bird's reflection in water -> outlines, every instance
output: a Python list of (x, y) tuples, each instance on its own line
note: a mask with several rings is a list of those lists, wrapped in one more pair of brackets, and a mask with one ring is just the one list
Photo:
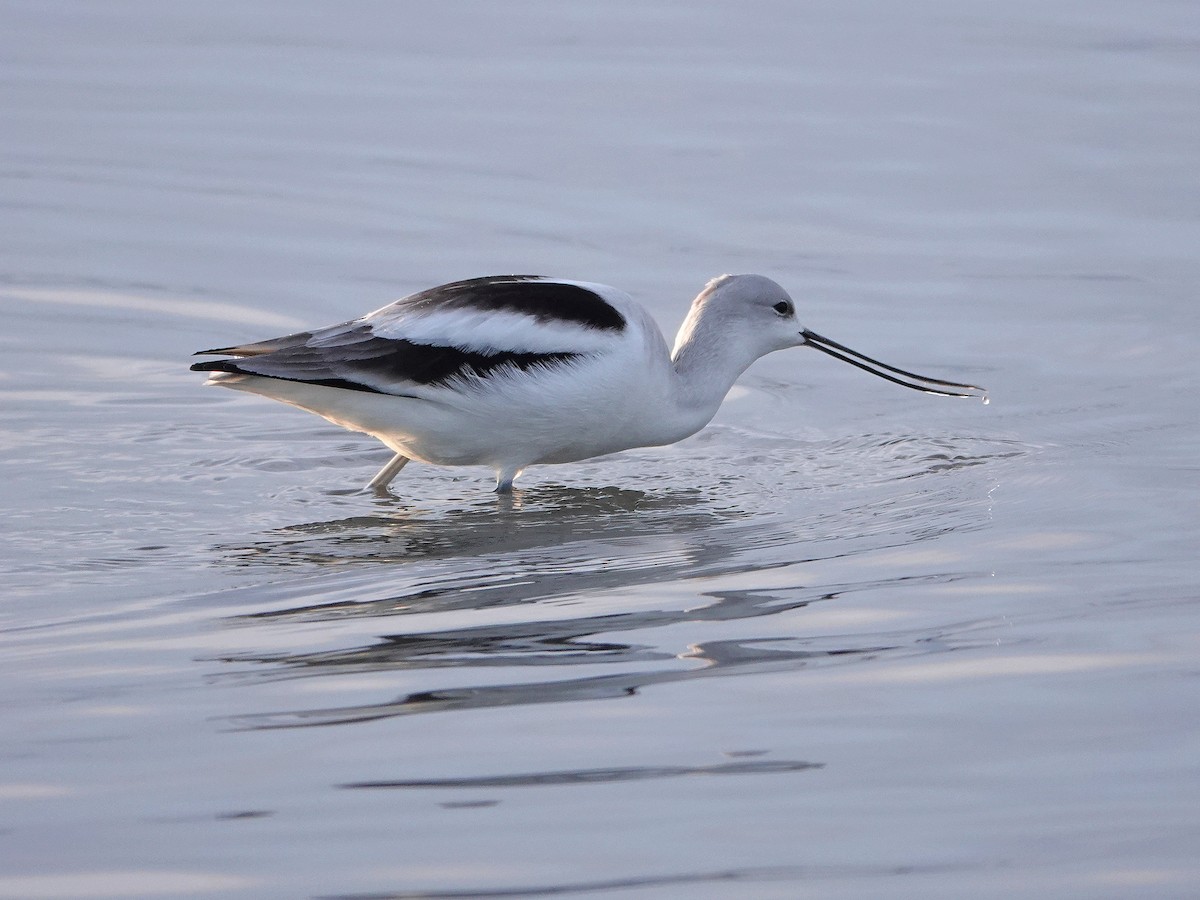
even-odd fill
[[(419, 691), (379, 703), (233, 717), (237, 727), (254, 729), (349, 723), (419, 713), (614, 698), (633, 695), (650, 685), (717, 676), (782, 671), (879, 657), (939, 652), (967, 645), (968, 634), (978, 623), (960, 623), (935, 635), (925, 629), (820, 637), (774, 637), (710, 641), (693, 645), (680, 654), (657, 647), (649, 637), (645, 643), (594, 639), (599, 633), (650, 634), (651, 629), (688, 622), (724, 621), (769, 616), (840, 596), (845, 592), (885, 587), (880, 581), (840, 587), (789, 591), (786, 596), (756, 592), (727, 592), (710, 598), (712, 602), (699, 608), (647, 610), (562, 620), (473, 627), (414, 635), (386, 635), (370, 646), (325, 652), (227, 657), (226, 662), (267, 666), (258, 677), (277, 678), (443, 668), (514, 668), (606, 664), (619, 670), (612, 674)], [(955, 576), (931, 576), (917, 580), (922, 584), (942, 583)]]
[[(648, 685), (709, 677), (840, 664), (879, 656), (936, 652), (965, 640), (962, 628), (810, 637), (780, 615), (854, 592), (884, 594), (976, 576), (944, 566), (840, 583), (818, 583), (800, 574), (808, 563), (837, 561), (842, 572), (853, 558), (883, 550), (912, 547), (979, 526), (987, 512), (950, 480), (901, 493), (892, 488), (839, 505), (754, 509), (708, 492), (537, 487), (500, 500), (493, 497), (452, 505), (379, 503), (372, 515), (288, 527), (221, 550), (234, 566), (301, 566), (306, 574), (219, 598), (223, 606), (246, 609), (225, 619), (231, 626), (254, 630), (286, 625), (335, 623), (336, 648), (223, 654), (224, 677), (247, 681), (349, 676), (341, 686), (354, 692), (353, 675), (422, 670), (458, 670), (453, 687), (420, 689), (377, 702), (232, 717), (238, 727), (254, 729), (349, 723), (409, 714), (630, 696)], [(762, 621), (756, 637), (715, 629), (705, 623)], [(769, 582), (771, 589), (725, 589), (731, 579), (749, 584)], [(461, 686), (465, 670), (477, 672), (476, 685)], [(593, 667), (566, 678), (563, 667)], [(260, 645), (279, 647), (266, 632)], [(537, 666), (546, 677), (529, 680)]]
[[(701, 496), (674, 494), (664, 497), (617, 489), (600, 492), (553, 488), (513, 499), (523, 507), (497, 511), (495, 503), (440, 512), (396, 510), (280, 529), (249, 543), (221, 545), (221, 552), (235, 565), (266, 567), (296, 566), (308, 575), (223, 593), (211, 600), (225, 606), (254, 606), (259, 610), (234, 617), (245, 624), (268, 620), (311, 621), (493, 609), (538, 601), (582, 599), (600, 592), (746, 570), (745, 553), (786, 540), (772, 522), (754, 521), (736, 509), (724, 509)], [(760, 562), (752, 568), (780, 564)]]
[(260, 567), (313, 566), (359, 562), (453, 559), (466, 560), (485, 554), (520, 553), (582, 540), (616, 541), (656, 535), (692, 533), (746, 515), (731, 508), (718, 506), (698, 490), (655, 493), (617, 488), (590, 489), (544, 486), (506, 495), (424, 504), (379, 499), (375, 513), (285, 527), (248, 542), (220, 544), (213, 549), (231, 565)]

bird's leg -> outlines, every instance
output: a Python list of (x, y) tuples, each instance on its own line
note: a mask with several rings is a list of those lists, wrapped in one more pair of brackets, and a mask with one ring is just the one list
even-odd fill
[(521, 470), (497, 470), (497, 483), (494, 492), (498, 494), (511, 494), (513, 490), (513, 483), (516, 477), (520, 474)]
[(409, 458), (398, 452), (374, 477), (365, 488), (379, 492), (384, 491), (391, 482), (399, 473), (409, 461)]

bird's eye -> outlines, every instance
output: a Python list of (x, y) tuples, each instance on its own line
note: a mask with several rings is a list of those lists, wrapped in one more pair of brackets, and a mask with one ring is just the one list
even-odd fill
[(773, 306), (773, 308), (780, 316), (789, 316), (793, 314), (793, 307), (791, 303), (787, 301), (780, 301)]

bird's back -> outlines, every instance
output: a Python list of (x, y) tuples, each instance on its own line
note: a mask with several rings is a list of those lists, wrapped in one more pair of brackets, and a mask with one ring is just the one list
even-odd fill
[(531, 276), (499, 276), (452, 283), (406, 297), (363, 317), (329, 327), (208, 352), (229, 357), (195, 364), (194, 369), (211, 373), (211, 383), (266, 396), (312, 411), (342, 426), (375, 435), (394, 449), (419, 459), (446, 464), (562, 462), (643, 443), (645, 404), (658, 392), (668, 363), (665, 342), (649, 316), (623, 292), (601, 285)]

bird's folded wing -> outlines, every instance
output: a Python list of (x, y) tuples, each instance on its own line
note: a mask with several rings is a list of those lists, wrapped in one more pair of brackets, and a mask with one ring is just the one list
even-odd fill
[(626, 324), (623, 315), (591, 286), (524, 276), (508, 276), (455, 283), (412, 295), (361, 318), (329, 327), (249, 344), (201, 352), (235, 358), (195, 363), (192, 370), (239, 375), (254, 375), (362, 391), (402, 394), (416, 386), (438, 386), (455, 379), (485, 378), (499, 372), (515, 373), (564, 364), (583, 356), (600, 353), (618, 339)]

